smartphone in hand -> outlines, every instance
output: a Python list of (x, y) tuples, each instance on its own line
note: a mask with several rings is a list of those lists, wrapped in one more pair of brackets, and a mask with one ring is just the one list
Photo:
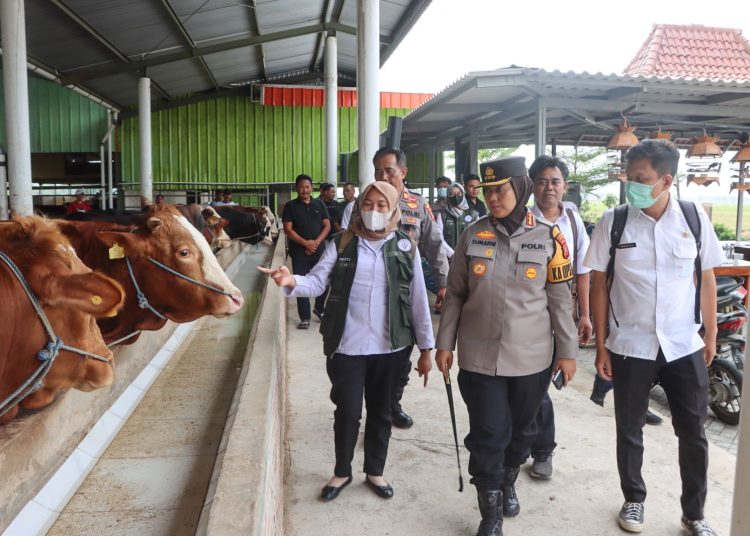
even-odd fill
[(557, 390), (561, 390), (564, 386), (564, 378), (562, 373), (562, 369), (559, 369), (553, 374), (552, 379), (552, 383)]

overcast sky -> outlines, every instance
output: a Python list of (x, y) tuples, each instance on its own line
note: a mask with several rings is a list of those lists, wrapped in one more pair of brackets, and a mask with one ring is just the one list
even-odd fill
[(646, 39), (654, 23), (695, 24), (743, 29), (744, 38), (750, 38), (750, 5), (746, 1), (730, 3), (693, 0), (629, 0), (620, 2), (595, 0), (524, 0), (517, 2), (498, 0), (434, 0), (381, 70), (381, 90), (436, 93), (470, 71), (489, 70), (514, 65), (564, 71), (618, 73), (624, 69)]
[[(747, 2), (727, 3), (693, 0), (629, 0), (620, 2), (587, 0), (524, 0), (517, 2), (502, 0), (432, 0), (431, 4), (381, 70), (380, 90), (437, 93), (471, 71), (491, 70), (512, 65), (562, 71), (616, 73), (622, 72), (641, 47), (655, 23), (688, 24), (741, 29), (745, 38), (750, 40), (750, 6)], [(717, 201), (736, 200), (737, 193), (728, 194), (729, 166), (725, 164), (722, 173), (722, 185), (699, 188), (692, 186), (683, 193), (690, 197), (699, 196), (706, 202), (715, 196)], [(533, 146), (522, 146), (517, 152), (533, 160)]]

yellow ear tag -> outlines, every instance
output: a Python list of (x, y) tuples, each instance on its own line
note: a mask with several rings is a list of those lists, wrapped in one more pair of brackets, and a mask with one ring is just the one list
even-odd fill
[(109, 255), (109, 259), (112, 260), (126, 257), (124, 254), (124, 249), (119, 244), (115, 242), (112, 247), (108, 251)]
[(91, 303), (95, 305), (101, 305), (103, 300), (102, 299), (101, 297), (97, 295), (93, 295), (91, 298)]

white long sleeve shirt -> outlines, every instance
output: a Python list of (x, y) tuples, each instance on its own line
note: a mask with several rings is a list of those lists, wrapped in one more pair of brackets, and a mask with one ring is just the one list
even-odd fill
[[(610, 291), (609, 332), (605, 346), (612, 352), (630, 357), (655, 361), (660, 346), (667, 362), (692, 354), (704, 346), (698, 331), (701, 325), (694, 322), (695, 289), (694, 278), (694, 261), (697, 252), (695, 240), (676, 200), (671, 198), (665, 212), (659, 220), (654, 220), (641, 210), (631, 206), (620, 242), (621, 249), (616, 250), (613, 284)], [(584, 264), (593, 270), (606, 273), (608, 261), (614, 210), (607, 210), (595, 229)], [(711, 223), (703, 208), (697, 205), (701, 227), (701, 267), (704, 272), (721, 265), (724, 257)]]
[[(343, 334), (336, 352), (347, 355), (370, 355), (391, 353), (402, 348), (391, 348), (388, 325), (388, 286), (383, 249), (386, 241), (395, 239), (395, 232), (384, 240), (378, 241), (358, 240), (358, 255), (356, 271), (349, 299)], [(411, 283), (411, 305), (412, 321), (417, 344), (420, 349), (434, 348), (433, 330), (419, 252), (417, 249), (413, 264), (413, 277)], [(327, 246), (321, 258), (309, 274), (305, 276), (295, 275), (296, 287), (292, 290), (285, 288), (285, 294), (289, 297), (313, 297), (322, 294), (328, 284), (338, 256), (335, 242), (331, 242)]]

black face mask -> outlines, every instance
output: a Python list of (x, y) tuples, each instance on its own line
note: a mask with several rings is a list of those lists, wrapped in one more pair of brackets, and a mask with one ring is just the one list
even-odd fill
[(448, 197), (449, 202), (454, 206), (458, 206), (459, 205), (463, 202), (465, 196), (461, 195), (456, 195), (454, 196)]

